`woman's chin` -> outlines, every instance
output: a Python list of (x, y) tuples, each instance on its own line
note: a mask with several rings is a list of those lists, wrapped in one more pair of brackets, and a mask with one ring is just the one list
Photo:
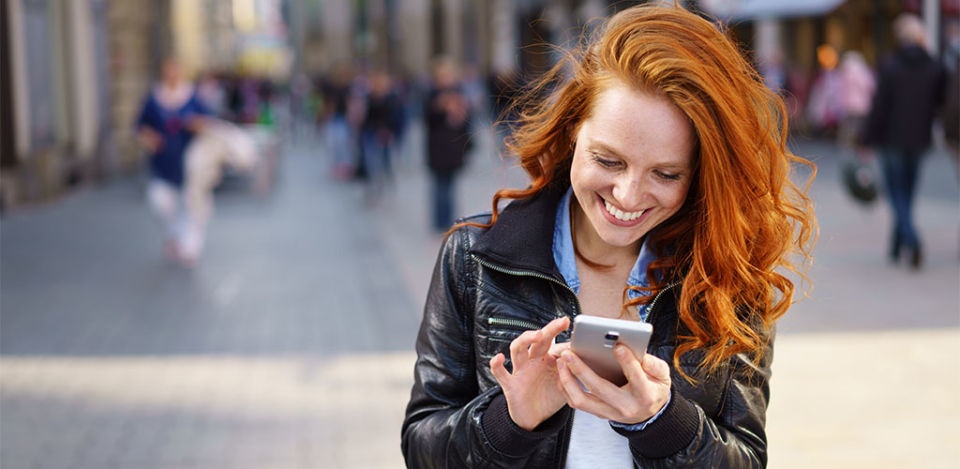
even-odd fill
[[(600, 239), (606, 244), (611, 247), (620, 248), (635, 246), (645, 233), (635, 229), (627, 233), (620, 233), (614, 232), (600, 233)], [(619, 231), (624, 231), (621, 228)]]

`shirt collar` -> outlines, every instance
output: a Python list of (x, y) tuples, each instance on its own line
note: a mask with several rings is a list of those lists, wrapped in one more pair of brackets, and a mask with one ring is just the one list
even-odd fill
[[(570, 218), (570, 207), (572, 192), (572, 187), (564, 194), (557, 208), (552, 250), (555, 263), (565, 282), (575, 293), (579, 294), (580, 282), (577, 270), (576, 259), (572, 237)], [(649, 283), (646, 273), (649, 265), (656, 257), (647, 237), (642, 244), (640, 252), (627, 280), (627, 285), (635, 287), (648, 287)], [(643, 292), (631, 289), (628, 293), (628, 298), (632, 300), (642, 295)], [(640, 312), (641, 319), (645, 319), (646, 313), (646, 305), (641, 305)]]

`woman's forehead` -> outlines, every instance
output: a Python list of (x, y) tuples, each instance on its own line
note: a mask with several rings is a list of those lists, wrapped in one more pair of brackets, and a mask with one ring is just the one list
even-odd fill
[(687, 161), (694, 147), (694, 135), (692, 127), (685, 115), (671, 100), (661, 93), (633, 87), (622, 83), (605, 86), (595, 98), (589, 115), (582, 124), (578, 133), (578, 140), (585, 139), (584, 143), (598, 149), (626, 158), (644, 153), (659, 154), (663, 159), (672, 160), (676, 157)]

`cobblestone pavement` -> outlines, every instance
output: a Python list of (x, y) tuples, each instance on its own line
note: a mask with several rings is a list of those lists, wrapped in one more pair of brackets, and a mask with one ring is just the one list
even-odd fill
[[(197, 468), (402, 467), (398, 429), (412, 380), (412, 346), (439, 238), (428, 230), (426, 207), (428, 188), (415, 137), (385, 200), (373, 207), (364, 205), (360, 188), (326, 178), (326, 159), (315, 140), (288, 146), (277, 187), (265, 197), (235, 190), (218, 192), (208, 251), (200, 265), (190, 271), (162, 260), (160, 231), (147, 214), (138, 179), (123, 179), (80, 191), (53, 203), (7, 215), (0, 224), (0, 468), (86, 467)], [(805, 142), (796, 151), (817, 160), (821, 173), (812, 190), (820, 213), (821, 235), (810, 276), (816, 288), (783, 318), (778, 339), (768, 427), (772, 467), (898, 467), (915, 465), (917, 451), (929, 467), (957, 467), (960, 359), (960, 209), (954, 168), (942, 153), (925, 162), (917, 217), (927, 252), (927, 266), (917, 273), (889, 265), (883, 256), (890, 217), (883, 205), (865, 208), (852, 204), (839, 189), (836, 152), (831, 145)], [(459, 183), (462, 213), (486, 210), (496, 187), (524, 185), (521, 173), (489, 156), (489, 136), (483, 133), (471, 166)]]

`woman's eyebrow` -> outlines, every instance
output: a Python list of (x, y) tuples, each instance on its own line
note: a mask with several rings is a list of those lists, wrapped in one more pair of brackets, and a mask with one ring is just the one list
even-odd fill
[[(594, 140), (589, 140), (587, 147), (590, 150), (599, 151), (622, 160), (628, 159), (624, 155), (606, 143)], [(660, 161), (651, 165), (659, 168), (670, 169), (684, 170), (688, 168), (688, 165), (683, 163), (671, 161)]]
[(602, 152), (621, 159), (625, 159), (623, 155), (612, 147), (602, 142), (594, 140), (590, 140), (588, 143), (588, 148), (592, 150), (598, 150)]

